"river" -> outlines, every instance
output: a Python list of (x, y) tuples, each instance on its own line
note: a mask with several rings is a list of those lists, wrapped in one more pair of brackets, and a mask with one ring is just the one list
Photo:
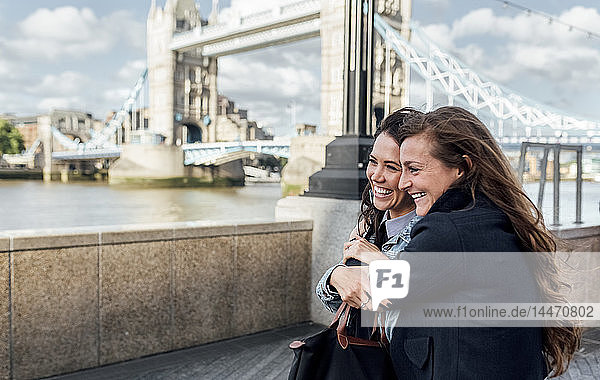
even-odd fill
[[(231, 188), (139, 188), (110, 186), (105, 183), (96, 183), (88, 182), (63, 184), (59, 182), (46, 183), (36, 181), (0, 180), (0, 230), (47, 228), (101, 225), (129, 224), (200, 220), (223, 221), (243, 221), (274, 220), (276, 202), (281, 196), (280, 184), (249, 184), (245, 187)], [(587, 224), (600, 224), (599, 204), (600, 200), (600, 183), (585, 182), (583, 186), (583, 221)], [(561, 186), (561, 223), (570, 225), (575, 219), (575, 182), (563, 182)], [(552, 182), (546, 184), (545, 200), (543, 210), (548, 223), (552, 222)], [(526, 190), (535, 201), (537, 198), (537, 184), (533, 183), (524, 185)]]
[(222, 188), (142, 188), (111, 186), (105, 183), (85, 182), (64, 184), (59, 182), (0, 180), (0, 209), (2, 213), (0, 220), (0, 230), (46, 228), (103, 225), (150, 223), (198, 220), (227, 221), (244, 221), (274, 219), (276, 201), (281, 197), (280, 184), (250, 184), (244, 187)]

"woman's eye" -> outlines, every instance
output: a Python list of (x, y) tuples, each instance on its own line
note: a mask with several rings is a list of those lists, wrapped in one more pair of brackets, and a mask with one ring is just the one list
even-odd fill
[(368, 160), (368, 164), (371, 165), (377, 165), (377, 161), (371, 158)]
[(415, 173), (419, 171), (419, 169), (417, 168), (412, 167), (408, 167), (409, 172), (414, 174)]
[(387, 165), (387, 168), (392, 171), (397, 171), (402, 170), (397, 167), (392, 165), (391, 165)]

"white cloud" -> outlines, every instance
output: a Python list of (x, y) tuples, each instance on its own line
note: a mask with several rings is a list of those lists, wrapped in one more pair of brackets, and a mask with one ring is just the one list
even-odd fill
[(103, 93), (103, 97), (106, 101), (114, 103), (118, 103), (119, 101), (124, 102), (127, 98), (129, 94), (130, 90), (131, 89), (123, 88), (118, 88), (116, 89), (109, 89), (104, 91)]
[(39, 8), (18, 24), (19, 37), (3, 41), (7, 48), (24, 58), (44, 58), (54, 60), (67, 57), (82, 57), (95, 54), (105, 54), (118, 44), (126, 44), (137, 49), (143, 49), (145, 42), (143, 25), (134, 19), (128, 11), (118, 11), (99, 19), (90, 8), (80, 9), (70, 6), (53, 9)]
[[(476, 36), (491, 36), (505, 38), (514, 41), (536, 44), (568, 44), (583, 40), (584, 34), (574, 32), (570, 34), (567, 26), (556, 23), (549, 23), (548, 19), (535, 14), (530, 15), (519, 13), (512, 17), (496, 15), (491, 8), (479, 8), (471, 11), (461, 18), (453, 22), (449, 38), (455, 39)], [(600, 22), (600, 16), (594, 8), (574, 7), (564, 12), (558, 17), (561, 21), (587, 28), (583, 25)], [(594, 26), (589, 28), (594, 31)]]
[(16, 68), (16, 64), (15, 66), (14, 62), (8, 60), (1, 56), (0, 57), (0, 78), (2, 78), (5, 76), (9, 76)]
[(262, 126), (273, 126), (277, 133), (288, 133), (286, 129), (289, 123), (289, 115), (286, 116), (286, 106), (293, 100), (297, 102), (296, 118), (297, 122), (306, 122), (319, 123), (320, 91), (320, 80), (314, 73), (300, 65), (296, 66), (274, 67), (266, 62), (258, 60), (249, 61), (248, 59), (233, 56), (221, 58), (219, 62), (219, 69), (222, 74), (219, 78), (219, 91), (238, 103), (240, 107), (249, 109), (249, 118), (257, 121)]
[(70, 97), (45, 97), (38, 103), (37, 108), (42, 112), (47, 112), (53, 109), (80, 109), (81, 103), (81, 99), (77, 96), (72, 96)]
[[(432, 24), (421, 27), (423, 31), (429, 39), (430, 39), (441, 48), (445, 49), (450, 50), (455, 48), (454, 41), (452, 36), (450, 27), (445, 24)], [(410, 42), (415, 44), (422, 49), (426, 49), (426, 45), (424, 45), (420, 39), (414, 39)]]
[(250, 119), (257, 121), (259, 125), (273, 128), (277, 134), (288, 134), (292, 132), (289, 127), (291, 118), (287, 106), (292, 100), (296, 102), (296, 121), (320, 125), (320, 40), (309, 40), (303, 42), (236, 55), (219, 58), (219, 77), (218, 82), (219, 92), (233, 100), (239, 107), (248, 109)]
[(88, 8), (79, 9), (70, 6), (66, 7), (62, 7), (51, 10), (44, 8), (38, 9), (19, 24), (20, 31), (27, 37), (31, 38), (48, 39), (69, 43), (70, 42), (85, 42), (92, 38), (93, 34), (92, 30), (99, 22), (92, 10)]
[(253, 93), (268, 99), (276, 100), (300, 98), (306, 97), (309, 93), (311, 97), (320, 92), (320, 80), (312, 71), (300, 65), (294, 66), (274, 67), (267, 62), (260, 60), (249, 60), (232, 56), (219, 59), (219, 69), (222, 74), (219, 83), (219, 88), (224, 94), (243, 93), (251, 94)]
[(117, 43), (124, 42), (131, 47), (144, 54), (146, 53), (145, 47), (146, 43), (146, 26), (145, 22), (140, 22), (135, 20), (135, 16), (131, 12), (124, 10), (116, 11), (101, 19), (102, 26), (107, 32), (117, 36)]
[(43, 79), (37, 84), (27, 88), (27, 92), (41, 96), (47, 95), (52, 97), (71, 96), (81, 93), (84, 89), (90, 85), (91, 81), (88, 77), (80, 73), (71, 71), (66, 71), (56, 75), (49, 74), (43, 77)]
[[(471, 11), (450, 26), (443, 24), (434, 24), (422, 27), (426, 34), (442, 48), (455, 55), (468, 65), (489, 78), (498, 82), (508, 84), (512, 81), (528, 76), (530, 80), (549, 81), (559, 81), (560, 85), (572, 88), (588, 86), (600, 79), (600, 51), (584, 34), (574, 31), (569, 32), (567, 27), (556, 22), (550, 23), (545, 19), (535, 15), (528, 16), (522, 12), (511, 17), (496, 15), (489, 7)], [(560, 20), (593, 30), (600, 22), (600, 15), (596, 9), (577, 6), (565, 11), (559, 16)]]
[(135, 60), (126, 62), (124, 66), (118, 71), (117, 78), (121, 81), (127, 83), (131, 82), (132, 86), (141, 74), (146, 67), (146, 60)]

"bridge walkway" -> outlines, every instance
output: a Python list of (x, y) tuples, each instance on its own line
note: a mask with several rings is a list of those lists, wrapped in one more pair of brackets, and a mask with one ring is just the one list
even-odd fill
[[(171, 352), (142, 358), (50, 378), (54, 380), (76, 380), (125, 379), (129, 380), (180, 379), (184, 380), (200, 379), (286, 379), (293, 356), (288, 344), (293, 340), (308, 336), (321, 330), (324, 326), (311, 323), (304, 323), (298, 325), (282, 328)], [(585, 331), (582, 350), (577, 354), (567, 373), (557, 379), (564, 380), (587, 380), (598, 379), (600, 371), (600, 328)]]

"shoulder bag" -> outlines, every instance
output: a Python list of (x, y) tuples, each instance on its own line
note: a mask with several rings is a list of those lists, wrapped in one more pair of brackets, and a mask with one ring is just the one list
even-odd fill
[(379, 333), (374, 330), (371, 339), (363, 339), (351, 336), (346, 333), (346, 329), (351, 308), (345, 301), (340, 307), (329, 327), (318, 333), (299, 341), (294, 341), (289, 345), (295, 354), (288, 380), (393, 380), (397, 379), (387, 347), (388, 343), (383, 328), (377, 329)]

